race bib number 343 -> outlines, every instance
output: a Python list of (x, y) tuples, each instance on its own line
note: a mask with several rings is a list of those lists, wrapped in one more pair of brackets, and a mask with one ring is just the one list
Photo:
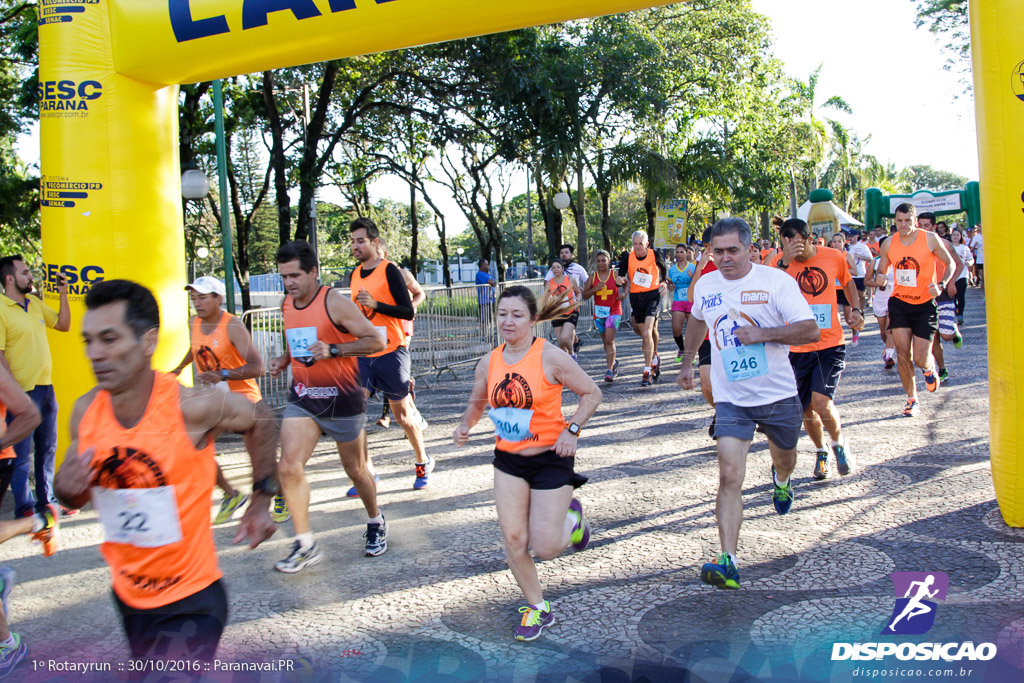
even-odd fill
[(110, 489), (96, 486), (91, 489), (93, 503), (99, 514), (108, 542), (127, 544), (142, 548), (156, 548), (178, 542), (183, 539), (175, 493), (174, 485), (152, 488), (126, 489)]

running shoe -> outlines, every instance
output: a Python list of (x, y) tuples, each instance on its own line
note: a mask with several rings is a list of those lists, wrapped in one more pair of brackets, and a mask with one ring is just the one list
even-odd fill
[(651, 386), (651, 373), (647, 371), (644, 371), (642, 376), (641, 387), (647, 387)]
[(675, 359), (677, 363), (682, 363), (683, 355), (683, 350), (679, 349), (677, 352), (676, 358)]
[(851, 346), (857, 346), (859, 343), (859, 332), (855, 331), (854, 331), (852, 335), (851, 342)]
[(946, 368), (940, 368), (938, 374), (940, 382), (946, 383), (949, 379), (949, 374)]
[(27, 646), (23, 643), (19, 634), (15, 633), (10, 633), (15, 642), (13, 646), (5, 647), (0, 645), (0, 680), (10, 675), (15, 667), (24, 659), (28, 652)]
[(954, 337), (953, 342), (955, 349), (961, 349), (963, 345), (963, 338), (959, 330), (957, 330)]
[(584, 343), (581, 337), (576, 336), (574, 342), (573, 346), (573, 350), (574, 354), (578, 354)]
[(220, 508), (214, 519), (214, 525), (219, 525), (230, 521), (236, 511), (249, 500), (249, 496), (239, 491), (233, 496), (225, 496), (221, 503)]
[(41, 542), (43, 546), (43, 555), (46, 557), (52, 556), (58, 549), (59, 545), (59, 510), (56, 504), (48, 504), (38, 515), (43, 519), (44, 523), (43, 527), (37, 531), (32, 532), (32, 539)]
[(59, 508), (61, 517), (71, 517), (80, 514), (80, 509), (70, 508), (60, 505)]
[(617, 359), (613, 362), (612, 371), (613, 376), (617, 376), (617, 374), (619, 366), (619, 360)]
[(829, 462), (829, 452), (826, 450), (819, 450), (816, 454), (816, 460), (813, 471), (813, 477), (817, 480), (823, 480), (829, 478), (831, 474)]
[[(354, 485), (346, 492), (346, 496), (350, 498), (355, 498), (359, 496), (355, 486)], [(380, 477), (378, 475), (374, 475), (374, 479), (375, 487), (376, 488), (380, 481)]]
[(651, 368), (652, 380), (654, 382), (658, 382), (660, 378), (661, 373), (660, 366), (660, 356), (656, 353), (652, 360), (652, 370)]
[(890, 370), (894, 368), (896, 364), (895, 357), (890, 355), (886, 355), (883, 351), (884, 366), (886, 370)]
[(390, 425), (390, 416), (385, 415), (378, 419), (376, 425), (384, 429), (388, 429)]
[(614, 378), (614, 371), (611, 369), (607, 369), (604, 377), (604, 381), (607, 382), (613, 382)]
[(848, 452), (848, 442), (844, 435), (838, 444), (833, 447), (838, 472), (842, 477), (847, 475), (853, 470), (853, 458), (852, 454)]
[(701, 582), (723, 589), (739, 589), (739, 571), (727, 554), (723, 553), (718, 555), (714, 562), (709, 562), (702, 565), (700, 576)]
[(577, 552), (583, 550), (588, 546), (590, 538), (590, 526), (588, 521), (583, 515), (583, 510), (582, 505), (578, 499), (572, 497), (569, 509), (569, 514), (575, 515), (576, 521), (573, 527), (570, 540), (573, 547)]
[(964, 325), (964, 318), (961, 314), (961, 316), (957, 316), (957, 324), (960, 325)]
[(16, 580), (17, 575), (15, 570), (7, 564), (0, 568), (0, 603), (2, 603), (2, 608), (5, 621), (8, 617), (8, 599), (9, 595), (12, 590)]
[(317, 542), (315, 540), (310, 546), (304, 549), (298, 540), (293, 543), (291, 552), (289, 556), (275, 564), (275, 569), (280, 572), (285, 573), (296, 573), (308, 566), (313, 566), (321, 562), (322, 558)]
[(284, 498), (281, 494), (275, 495), (273, 502), (272, 515), (273, 521), (277, 523), (283, 523), (289, 520), (291, 516)]
[(429, 479), (430, 475), (434, 468), (435, 462), (434, 457), (427, 456), (428, 459), (426, 463), (417, 463), (415, 466), (416, 475), (413, 488), (415, 490), (420, 490), (427, 487), (430, 483)]
[(792, 483), (792, 478), (784, 487), (776, 484), (776, 471), (774, 465), (771, 466), (771, 474), (773, 487), (772, 498), (775, 509), (780, 515), (785, 514), (790, 510), (794, 497), (794, 493)]
[[(366, 540), (365, 549), (365, 556), (378, 556), (387, 551), (387, 524), (385, 519), (382, 523), (368, 523), (366, 532), (363, 535)], [(380, 518), (384, 519), (382, 513)]]
[(903, 412), (903, 417), (913, 417), (917, 415), (918, 409), (918, 401), (915, 399), (908, 399)]
[(534, 640), (540, 636), (543, 629), (549, 627), (555, 623), (555, 619), (551, 611), (549, 602), (545, 600), (544, 604), (545, 610), (540, 610), (528, 605), (520, 608), (518, 612), (523, 613), (521, 624), (514, 628), (514, 638), (521, 641), (530, 641)]
[(939, 387), (941, 382), (934, 370), (932, 371), (924, 371), (923, 373), (926, 386), (929, 392), (935, 392)]

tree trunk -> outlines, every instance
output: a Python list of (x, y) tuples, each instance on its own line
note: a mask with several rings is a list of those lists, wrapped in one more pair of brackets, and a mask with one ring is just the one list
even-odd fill
[(587, 230), (586, 226), (584, 181), (583, 172), (583, 159), (582, 150), (578, 142), (577, 153), (577, 195), (578, 207), (576, 219), (577, 234), (575, 255), (579, 263), (584, 264), (588, 263), (589, 252)]
[(610, 239), (610, 190), (601, 193), (602, 214), (601, 225), (602, 240), (604, 249), (614, 256)]
[(410, 182), (410, 219), (411, 241), (409, 261), (409, 269), (415, 277), (417, 270), (418, 236), (419, 229), (417, 205), (417, 197), (415, 185)]
[(770, 214), (769, 210), (765, 209), (760, 212), (760, 231), (762, 239), (770, 238)]
[(547, 244), (547, 253), (544, 257), (544, 266), (552, 258), (556, 257), (559, 253), (559, 248), (562, 242), (562, 212), (554, 208), (544, 186), (540, 173), (536, 173), (538, 200), (538, 207), (541, 212), (545, 228), (545, 236)]
[(275, 196), (278, 220), (279, 241), (282, 245), (291, 240), (291, 224), (290, 201), (287, 174), (287, 161), (284, 154), (284, 131), (283, 126), (273, 93), (274, 83), (272, 70), (263, 72), (262, 91), (267, 111), (267, 119), (272, 141), (269, 162), (273, 168)]

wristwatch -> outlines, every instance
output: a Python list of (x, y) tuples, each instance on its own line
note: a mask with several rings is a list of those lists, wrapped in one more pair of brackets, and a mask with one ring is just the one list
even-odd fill
[(337, 357), (339, 353), (339, 347), (335, 344), (329, 344), (329, 353), (332, 358)]
[(229, 371), (226, 369), (221, 369), (220, 374), (221, 378), (225, 380), (225, 381), (229, 379)]
[(253, 483), (253, 491), (255, 492), (259, 491), (271, 496), (277, 496), (280, 492), (280, 484), (275, 476), (271, 475)]
[(568, 424), (566, 428), (572, 436), (577, 436), (581, 433), (581, 428), (579, 424), (573, 422)]

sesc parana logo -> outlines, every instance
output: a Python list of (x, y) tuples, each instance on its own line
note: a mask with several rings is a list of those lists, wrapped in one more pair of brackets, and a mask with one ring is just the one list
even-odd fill
[[(892, 613), (881, 635), (922, 635), (933, 627), (937, 613), (937, 601), (945, 601), (949, 585), (948, 576), (942, 572), (895, 572), (891, 574), (896, 598)], [(994, 643), (982, 643), (975, 645), (972, 641), (943, 643), (933, 642), (901, 642), (834, 643), (831, 655), (832, 661), (847, 660), (880, 660), (893, 655), (899, 660), (936, 661), (987, 661), (993, 659), (998, 651)]]
[(40, 81), (38, 85), (38, 92), (40, 112), (40, 116), (61, 116), (60, 112), (89, 112), (89, 103), (100, 98), (103, 93), (103, 86), (99, 81), (89, 80), (78, 82), (71, 80), (60, 80), (58, 81)]

